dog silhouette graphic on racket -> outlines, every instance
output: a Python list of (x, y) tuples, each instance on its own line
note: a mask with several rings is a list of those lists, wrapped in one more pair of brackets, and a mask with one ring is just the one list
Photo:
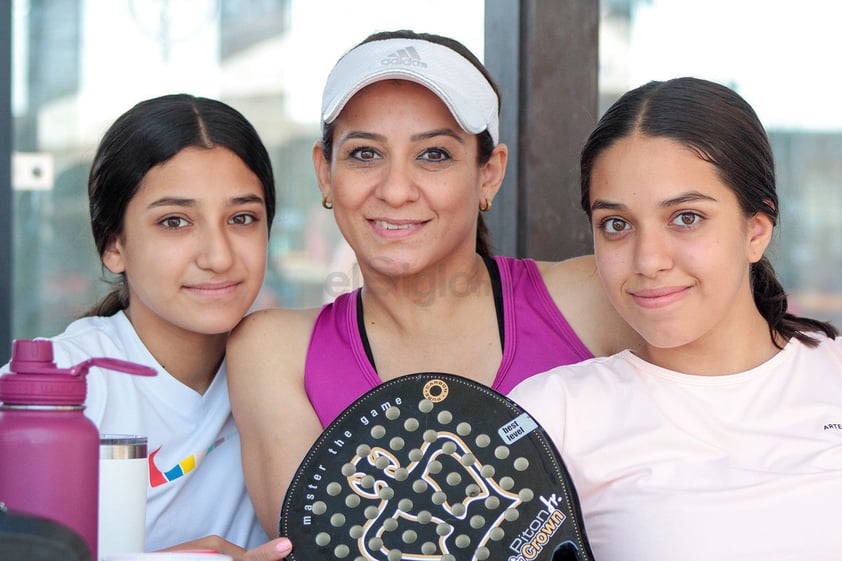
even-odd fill
[[(360, 504), (365, 520), (358, 532), (357, 544), (361, 555), (371, 561), (386, 561), (397, 558), (409, 561), (427, 561), (442, 559), (481, 561), (489, 558), (488, 542), (504, 540), (509, 543), (509, 561), (528, 561), (537, 557), (544, 542), (541, 537), (551, 535), (566, 519), (562, 511), (555, 508), (555, 498), (535, 497), (528, 487), (520, 487), (511, 475), (498, 476), (494, 464), (480, 462), (466, 440), (453, 432), (429, 430), (423, 434), (423, 443), (402, 456), (409, 459), (403, 466), (397, 453), (406, 445), (401, 439), (389, 442), (389, 449), (379, 446), (362, 448), (342, 469), (352, 493), (360, 498)], [(542, 500), (545, 506), (540, 512), (545, 515), (523, 529), (518, 506), (532, 500)], [(574, 544), (566, 542), (556, 547), (552, 561), (578, 560), (578, 551)]]

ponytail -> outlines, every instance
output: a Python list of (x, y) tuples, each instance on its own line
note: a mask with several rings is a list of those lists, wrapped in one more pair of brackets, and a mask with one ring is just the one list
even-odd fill
[(756, 306), (769, 325), (770, 334), (773, 342), (778, 348), (782, 348), (776, 335), (779, 334), (786, 342), (794, 337), (804, 344), (809, 347), (816, 347), (820, 341), (809, 335), (810, 332), (822, 332), (830, 338), (835, 338), (840, 333), (832, 324), (809, 318), (803, 318), (787, 312), (788, 303), (787, 296), (774, 271), (768, 259), (764, 256), (761, 260), (753, 264), (750, 271), (753, 295)]
[(125, 278), (122, 274), (120, 279), (114, 282), (117, 287), (109, 293), (97, 303), (85, 312), (81, 317), (91, 317), (100, 316), (109, 317), (128, 307), (129, 301), (128, 289), (125, 282)]

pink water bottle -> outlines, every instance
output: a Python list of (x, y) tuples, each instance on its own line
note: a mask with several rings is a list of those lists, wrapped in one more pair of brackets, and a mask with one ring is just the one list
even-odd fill
[(10, 373), (0, 376), (0, 500), (8, 509), (49, 518), (73, 529), (87, 542), (94, 560), (98, 559), (97, 550), (99, 463), (99, 430), (83, 413), (87, 389), (85, 375), (93, 366), (140, 375), (156, 375), (153, 369), (125, 361), (107, 358), (92, 358), (70, 368), (57, 368), (53, 360), (52, 342), (48, 340), (15, 340), (13, 344)]

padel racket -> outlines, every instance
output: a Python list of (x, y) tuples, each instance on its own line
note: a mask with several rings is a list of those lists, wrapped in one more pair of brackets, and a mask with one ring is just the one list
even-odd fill
[(535, 420), (512, 401), (489, 388), (464, 377), (439, 373), (421, 373), (402, 376), (381, 384), (357, 400), (326, 428), (300, 465), (287, 492), (280, 514), (279, 534), (291, 538), (295, 550), (287, 559), (302, 561), (505, 561), (592, 561), (574, 485), (555, 447)]

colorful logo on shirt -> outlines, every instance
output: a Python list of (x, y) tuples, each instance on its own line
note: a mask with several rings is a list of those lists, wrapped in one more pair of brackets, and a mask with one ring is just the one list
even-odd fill
[(190, 455), (179, 462), (169, 470), (163, 471), (158, 468), (155, 462), (155, 457), (164, 445), (160, 446), (150, 454), (148, 458), (149, 468), (149, 478), (151, 487), (156, 487), (179, 478), (194, 470), (204, 459), (208, 455), (223, 443), (227, 437), (223, 436), (216, 440), (213, 444), (203, 451)]

